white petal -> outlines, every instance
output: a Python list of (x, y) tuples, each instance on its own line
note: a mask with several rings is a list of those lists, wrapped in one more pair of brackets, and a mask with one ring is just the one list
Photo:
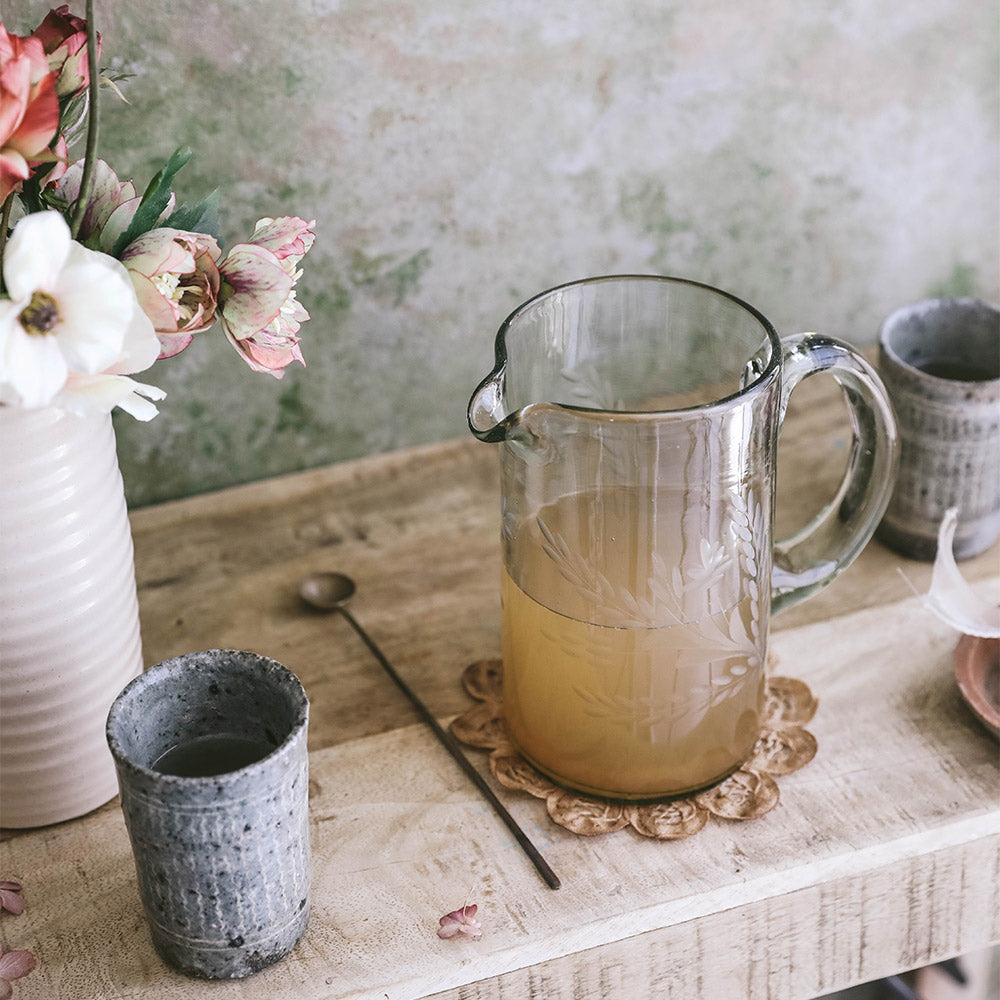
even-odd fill
[(119, 318), (123, 324), (122, 340), (119, 352), (114, 362), (101, 370), (106, 373), (129, 374), (147, 370), (159, 357), (161, 346), (153, 324), (138, 302), (132, 281), (124, 265), (115, 259), (99, 253), (91, 254), (107, 272), (103, 280), (106, 285), (116, 280), (124, 299), (121, 304)]
[(962, 632), (974, 636), (995, 638), (1000, 636), (1000, 607), (974, 592), (960, 573), (953, 555), (953, 541), (958, 519), (958, 509), (953, 507), (946, 511), (939, 529), (937, 553), (933, 569), (930, 591), (922, 598), (925, 605), (943, 621)]
[(32, 293), (39, 289), (51, 290), (68, 256), (71, 242), (69, 227), (61, 215), (50, 211), (29, 214), (19, 221), (8, 241), (4, 255), (4, 276), (8, 293), (13, 300), (30, 300)]
[(57, 331), (60, 344), (72, 371), (88, 374), (99, 373), (114, 363), (121, 355), (125, 334), (134, 307), (135, 297), (131, 284), (107, 265), (113, 259), (74, 244), (69, 261), (60, 275), (54, 292), (60, 317)]
[(148, 399), (157, 400), (165, 397), (165, 392), (157, 387), (141, 383), (122, 375), (98, 375), (72, 377), (55, 400), (55, 405), (81, 415), (97, 413), (108, 413), (118, 405), (137, 419), (148, 421), (158, 414), (158, 410)]
[(21, 308), (19, 304), (4, 298), (0, 298), (0, 380), (5, 379), (6, 353), (10, 337), (20, 331), (14, 328), (19, 327), (18, 316)]
[(120, 358), (106, 371), (117, 374), (130, 374), (144, 371), (152, 366), (159, 356), (161, 345), (152, 323), (136, 301), (126, 330)]
[(5, 325), (0, 344), (0, 379), (12, 388), (22, 406), (32, 408), (48, 406), (67, 380), (68, 368), (55, 336), (32, 336), (26, 333), (18, 321)]

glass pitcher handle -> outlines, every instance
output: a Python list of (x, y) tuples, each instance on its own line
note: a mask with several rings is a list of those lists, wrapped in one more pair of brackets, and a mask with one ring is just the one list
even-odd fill
[(814, 334), (803, 334), (782, 339), (783, 365), (779, 428), (783, 422), (791, 392), (806, 377), (826, 371), (844, 390), (853, 433), (853, 446), (844, 478), (834, 498), (807, 525), (792, 536), (774, 543), (772, 578), (772, 610), (777, 613), (816, 593), (850, 565), (869, 541), (888, 505), (899, 464), (899, 444), (894, 414), (885, 389), (873, 368), (851, 347), (835, 339)]

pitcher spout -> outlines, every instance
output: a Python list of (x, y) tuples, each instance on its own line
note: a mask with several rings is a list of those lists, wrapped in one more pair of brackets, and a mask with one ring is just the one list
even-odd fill
[(493, 443), (504, 440), (514, 416), (506, 413), (504, 403), (505, 363), (500, 363), (477, 387), (470, 400), (467, 413), (470, 430), (480, 440)]
[(488, 377), (482, 381), (473, 394), (468, 407), (468, 421), (471, 431), (479, 440), (490, 443), (503, 442), (512, 455), (527, 465), (534, 466), (555, 461), (558, 457), (558, 439), (568, 431), (558, 416), (564, 413), (570, 419), (569, 412), (557, 405), (542, 403), (528, 403), (520, 408), (512, 407), (506, 392), (505, 378), (506, 362), (500, 361)]

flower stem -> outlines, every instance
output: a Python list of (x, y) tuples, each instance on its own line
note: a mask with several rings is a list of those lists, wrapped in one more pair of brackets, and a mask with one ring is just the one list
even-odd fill
[(84, 164), (79, 195), (72, 215), (71, 232), (74, 240), (79, 232), (92, 190), (99, 127), (98, 118), (98, 98), (99, 82), (97, 60), (97, 34), (94, 22), (94, 0), (86, 0), (86, 11), (87, 55), (89, 76), (88, 87), (88, 104), (87, 138)]
[(10, 218), (14, 196), (12, 192), (4, 202), (0, 214), (0, 295), (6, 291), (3, 277), (2, 266), (7, 238)]

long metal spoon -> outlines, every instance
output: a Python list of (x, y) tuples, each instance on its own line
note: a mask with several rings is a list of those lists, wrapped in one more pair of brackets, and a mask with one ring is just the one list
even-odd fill
[(454, 736), (440, 725), (424, 704), (388, 661), (375, 643), (344, 605), (355, 591), (354, 581), (346, 575), (333, 572), (319, 572), (307, 576), (300, 585), (300, 596), (305, 603), (316, 610), (337, 612), (343, 617), (365, 644), (400, 690), (404, 693), (439, 740), (478, 788), (513, 835), (550, 888), (558, 889), (561, 884), (560, 880), (486, 782), (465, 756)]

